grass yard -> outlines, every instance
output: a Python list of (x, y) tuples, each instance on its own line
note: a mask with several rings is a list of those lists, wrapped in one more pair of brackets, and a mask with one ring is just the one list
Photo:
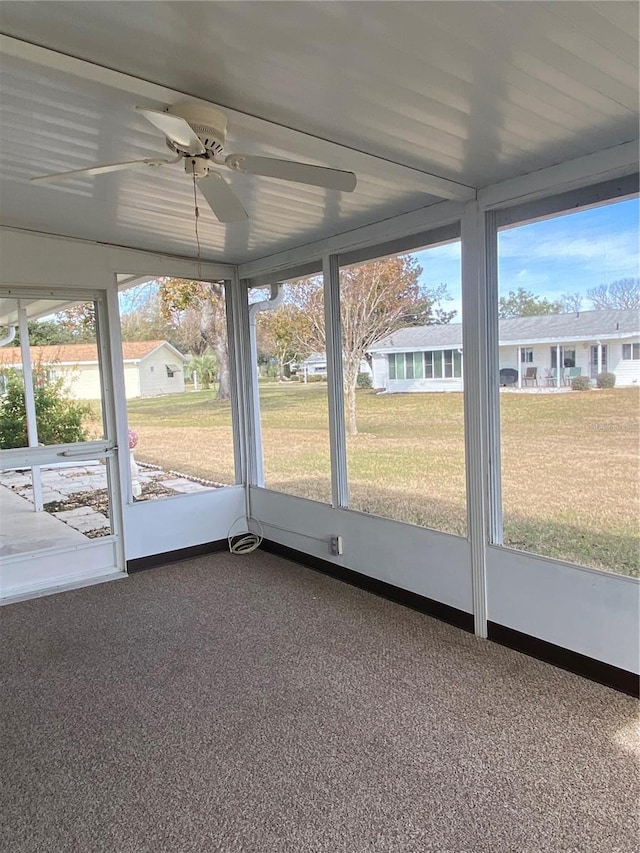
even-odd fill
[[(638, 526), (639, 388), (562, 394), (501, 394), (501, 424), (505, 544), (523, 550), (625, 574), (639, 575), (640, 536)], [(378, 395), (364, 389), (358, 396), (359, 435), (347, 439), (350, 500), (352, 508), (465, 536), (466, 530), (463, 394)], [(230, 404), (214, 402), (210, 390), (158, 398), (131, 400), (128, 404), (130, 425), (139, 433), (138, 459), (221, 483), (233, 483), (233, 459)], [(271, 384), (260, 385), (266, 486), (274, 489), (322, 501), (331, 500), (326, 384)]]

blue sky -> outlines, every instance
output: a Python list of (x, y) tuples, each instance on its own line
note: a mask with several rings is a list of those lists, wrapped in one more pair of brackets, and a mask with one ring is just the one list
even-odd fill
[[(628, 277), (638, 277), (640, 272), (639, 232), (640, 199), (630, 199), (509, 229), (499, 234), (499, 294), (504, 295), (521, 287), (549, 300), (557, 300), (563, 293), (580, 291), (584, 297), (582, 308), (587, 311), (590, 307), (585, 291), (595, 286)], [(415, 253), (423, 269), (421, 281), (430, 286), (446, 283), (453, 298), (444, 307), (460, 311), (460, 243), (455, 243)]]

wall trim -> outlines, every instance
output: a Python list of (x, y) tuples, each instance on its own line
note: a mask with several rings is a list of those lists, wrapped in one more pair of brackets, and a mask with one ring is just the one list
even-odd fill
[(128, 560), (126, 564), (128, 574), (190, 559), (199, 556), (218, 552), (228, 550), (228, 539), (223, 539), (191, 546), (166, 552), (144, 556)]
[(488, 620), (488, 640), (510, 648), (623, 693), (640, 699), (640, 677), (634, 673), (521, 632)]
[(297, 563), (363, 589), (367, 591), (438, 619), (473, 634), (474, 628), (473, 615), (454, 607), (347, 568), (342, 567), (320, 558), (278, 543), (272, 540), (264, 539), (260, 548), (268, 552), (276, 554)]

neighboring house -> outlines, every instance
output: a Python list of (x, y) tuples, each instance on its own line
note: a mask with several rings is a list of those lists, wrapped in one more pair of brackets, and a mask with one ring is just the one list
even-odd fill
[[(298, 373), (306, 377), (315, 376), (320, 376), (326, 379), (327, 375), (327, 361), (325, 353), (312, 353), (308, 358), (301, 362), (297, 369)], [(371, 375), (372, 371), (366, 359), (362, 359), (360, 366), (360, 373), (364, 373)]]
[[(125, 391), (127, 399), (184, 392), (184, 366), (189, 359), (166, 341), (123, 342), (122, 346), (124, 366)], [(45, 366), (51, 378), (64, 378), (67, 382), (70, 395), (77, 399), (101, 399), (101, 391), (96, 344), (76, 344), (70, 345), (30, 346), (31, 359), (34, 370), (39, 365)], [(2, 347), (0, 351), (0, 369), (10, 367), (22, 369), (20, 347)]]
[[(607, 371), (615, 374), (617, 387), (640, 384), (640, 314), (634, 310), (597, 310), (582, 312), (506, 319), (499, 321), (499, 369), (514, 371), (515, 384), (537, 387), (561, 385), (575, 375), (595, 378), (599, 372)], [(370, 350), (373, 366), (373, 387), (393, 392), (462, 390), (462, 324), (447, 324), (403, 328), (383, 338)]]

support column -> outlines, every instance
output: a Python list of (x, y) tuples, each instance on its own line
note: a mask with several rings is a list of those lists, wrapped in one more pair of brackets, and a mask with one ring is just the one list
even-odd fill
[[(27, 315), (25, 310), (18, 301), (18, 318), (25, 399), (26, 418), (28, 441), (28, 448), (38, 447), (38, 436), (36, 412), (34, 394), (33, 375), (29, 343)], [(34, 511), (43, 511), (43, 499), (42, 494), (41, 471), (40, 466), (33, 466), (31, 470), (33, 493)]]
[(563, 371), (563, 365), (561, 365), (561, 346), (557, 344), (556, 349), (556, 385), (559, 389), (561, 387), (561, 383)]
[(488, 541), (501, 542), (501, 508), (500, 483), (498, 317), (497, 292), (497, 239), (491, 212), (486, 217), (476, 201), (467, 203), (462, 220), (462, 314), (464, 363), (464, 402), (468, 524), (468, 533), (471, 549), (472, 589), (475, 634), (483, 639), (487, 637), (486, 560)]
[(518, 388), (522, 388), (522, 347), (518, 345), (517, 350), (517, 358), (518, 380)]
[(332, 486), (332, 503), (334, 507), (346, 508), (348, 504), (348, 495), (345, 422), (344, 417), (344, 398), (343, 365), (340, 308), (340, 289), (338, 257), (334, 255), (323, 257), (324, 298), (328, 396)]

